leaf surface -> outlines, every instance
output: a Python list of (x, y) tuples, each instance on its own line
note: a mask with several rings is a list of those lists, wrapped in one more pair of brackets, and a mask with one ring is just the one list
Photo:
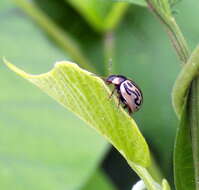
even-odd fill
[(92, 127), (96, 129), (100, 133), (107, 138), (110, 143), (114, 145), (123, 156), (128, 160), (140, 165), (145, 166), (149, 165), (150, 159), (148, 147), (135, 122), (122, 108), (118, 108), (115, 103), (116, 99), (108, 100), (108, 98), (110, 91), (103, 81), (102, 79), (87, 71), (82, 69), (74, 63), (66, 61), (58, 62), (56, 63), (54, 68), (49, 72), (41, 75), (34, 75), (28, 74), (6, 61), (5, 62), (8, 67), (24, 78), (28, 80), (40, 88), (56, 100), (65, 107), (73, 112)]
[(195, 189), (194, 178), (193, 159), (193, 155), (192, 150), (190, 133), (188, 117), (187, 112), (188, 111), (184, 110), (181, 119), (179, 128), (177, 132), (177, 134), (174, 152), (174, 173), (176, 189), (179, 190), (185, 190), (190, 189), (188, 190), (193, 190)]

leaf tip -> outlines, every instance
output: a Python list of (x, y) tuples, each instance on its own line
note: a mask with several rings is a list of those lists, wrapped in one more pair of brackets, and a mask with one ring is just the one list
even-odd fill
[(5, 57), (3, 57), (3, 61), (4, 63), (8, 68), (16, 73), (21, 76), (25, 78), (29, 75), (28, 74), (14, 65), (8, 61)]
[(10, 68), (13, 67), (10, 65), (13, 65), (9, 62), (8, 61), (3, 55), (3, 58), (2, 59), (5, 65)]

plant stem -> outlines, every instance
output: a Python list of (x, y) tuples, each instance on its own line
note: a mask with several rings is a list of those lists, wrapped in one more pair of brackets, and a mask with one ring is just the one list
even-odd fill
[(66, 53), (70, 55), (70, 57), (84, 68), (94, 72), (96, 72), (96, 70), (92, 67), (90, 63), (87, 59), (83, 54), (80, 48), (73, 38), (65, 31), (62, 30), (46, 15), (32, 2), (34, 1), (19, 0), (15, 0), (15, 1), (30, 17), (45, 30), (58, 44), (58, 45), (62, 47), (62, 48)]
[[(168, 0), (147, 0), (148, 6), (165, 26), (166, 26), (169, 37), (175, 49), (177, 54), (182, 62), (183, 63), (189, 63), (183, 69), (178, 78), (175, 84), (173, 92), (173, 99), (174, 107), (179, 117), (181, 114), (183, 105), (179, 105), (184, 103), (188, 89), (190, 92), (187, 105), (189, 105), (190, 127), (189, 129), (190, 131), (192, 142), (192, 151), (193, 155), (194, 165), (195, 180), (196, 190), (199, 190), (199, 122), (198, 118), (199, 110), (198, 112), (199, 106), (199, 78), (194, 78), (198, 72), (198, 65), (199, 59), (197, 58), (197, 54), (199, 55), (196, 48), (195, 56), (193, 52), (193, 56), (194, 60), (188, 61), (190, 55), (186, 41), (180, 29), (171, 13), (169, 2)], [(190, 85), (191, 83), (192, 81), (192, 85)]]
[(147, 170), (147, 169), (137, 165), (132, 162), (128, 162), (128, 163), (131, 167), (144, 182), (148, 190), (162, 190), (161, 186), (155, 181), (154, 180)]
[[(180, 60), (184, 63), (186, 63), (189, 57), (189, 53), (188, 46), (184, 37), (179, 27), (176, 22), (174, 17), (171, 15), (171, 11), (165, 12), (167, 11), (162, 9), (164, 8), (158, 6), (154, 1), (155, 0), (146, 0), (149, 8), (161, 22), (166, 28), (166, 30), (174, 48)], [(160, 4), (161, 6), (161, 3)]]
[(182, 109), (183, 111), (183, 106), (186, 101), (186, 99), (187, 93), (191, 85), (192, 80), (198, 75), (199, 67), (199, 45), (193, 52), (190, 57), (186, 64), (183, 67), (177, 78), (173, 87), (172, 94), (172, 101), (174, 109), (179, 118), (180, 118), (181, 114)]
[(189, 52), (187, 44), (184, 37), (181, 32), (180, 29), (175, 20), (172, 16), (169, 20), (167, 31), (174, 48), (175, 48), (176, 51), (180, 59), (183, 63), (186, 63), (189, 57)]

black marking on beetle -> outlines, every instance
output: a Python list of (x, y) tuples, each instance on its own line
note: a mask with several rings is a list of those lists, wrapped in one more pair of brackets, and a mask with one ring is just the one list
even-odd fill
[(132, 82), (127, 82), (127, 84), (131, 87), (132, 87), (134, 86), (130, 83)]
[(133, 91), (132, 90), (128, 88), (128, 87), (125, 83), (123, 84), (126, 91), (128, 95), (131, 95)]
[(139, 97), (141, 96), (140, 92), (136, 89), (135, 90), (135, 91)]
[(138, 102), (140, 99), (138, 94), (134, 91), (131, 92), (135, 95), (134, 103), (138, 106), (142, 105), (141, 104), (141, 102), (142, 101)]
[(134, 101), (134, 103), (138, 106), (142, 105), (141, 104), (141, 100), (139, 103), (138, 100), (139, 102), (139, 97), (137, 95)]
[(140, 94), (139, 95), (138, 91), (134, 90), (136, 91), (132, 91), (133, 94), (134, 92), (134, 95), (137, 95), (135, 96), (139, 98)]

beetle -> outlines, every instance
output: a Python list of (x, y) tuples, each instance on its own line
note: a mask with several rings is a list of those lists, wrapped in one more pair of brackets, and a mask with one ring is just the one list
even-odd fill
[(116, 89), (117, 91), (119, 101), (118, 106), (119, 106), (121, 102), (124, 104), (124, 108), (128, 108), (128, 110), (129, 114), (130, 114), (139, 110), (143, 102), (143, 97), (141, 89), (140, 89), (136, 83), (129, 79), (124, 76), (120, 75), (109, 75), (105, 80), (105, 81), (109, 86), (109, 84), (113, 84), (114, 86), (114, 88), (112, 92), (109, 97), (110, 98), (111, 98), (115, 91)]

